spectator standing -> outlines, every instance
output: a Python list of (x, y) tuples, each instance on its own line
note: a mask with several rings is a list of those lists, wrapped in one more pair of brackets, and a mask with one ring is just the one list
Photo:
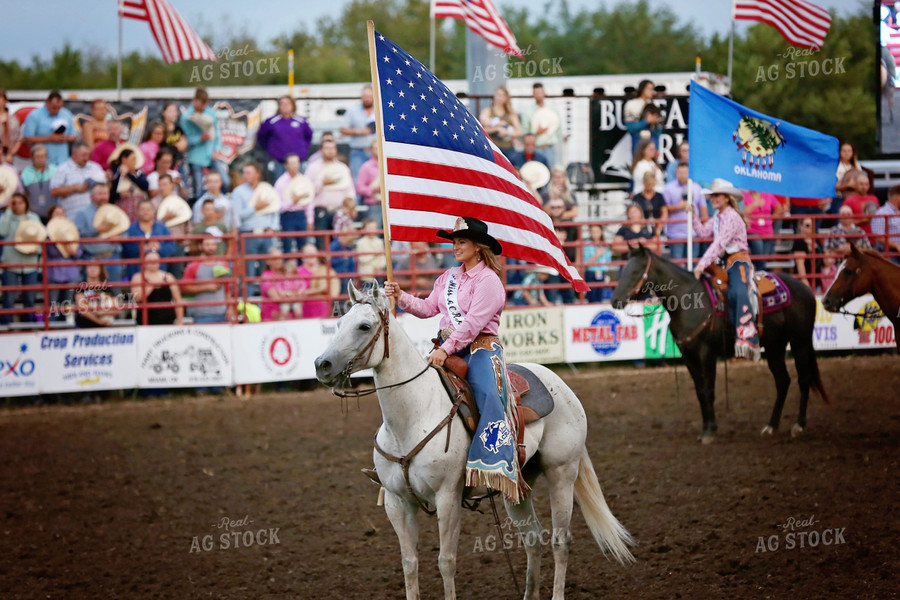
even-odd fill
[[(232, 191), (232, 197), (234, 210), (239, 222), (239, 231), (243, 234), (258, 234), (265, 233), (270, 234), (279, 228), (279, 212), (259, 214), (267, 205), (265, 201), (261, 199), (253, 200), (254, 193), (261, 181), (261, 168), (258, 163), (249, 163), (242, 168), (243, 183)], [(246, 255), (258, 255), (267, 254), (272, 244), (272, 237), (248, 237), (244, 242), (243, 248)], [(255, 277), (262, 272), (262, 262), (258, 260), (246, 260), (246, 276)]]
[[(612, 251), (610, 246), (605, 243), (602, 225), (594, 224), (589, 227), (590, 240), (582, 247), (584, 270), (587, 282), (609, 282), (608, 272), (610, 263), (612, 259)], [(612, 297), (612, 288), (591, 288), (588, 294), (588, 302), (601, 302)]]
[(150, 123), (141, 143), (139, 149), (145, 160), (144, 165), (142, 169), (145, 174), (149, 174), (155, 167), (156, 156), (165, 138), (165, 124), (160, 120), (155, 120)]
[[(688, 192), (688, 167), (686, 163), (676, 168), (676, 179), (665, 186), (662, 193), (666, 204), (666, 219), (669, 221), (666, 226), (666, 235), (671, 259), (678, 260), (687, 258), (687, 235), (689, 226), (693, 227), (687, 212), (688, 204), (687, 200)], [(708, 207), (702, 190), (698, 184), (691, 182), (692, 188), (692, 204), (694, 213), (705, 223), (709, 217)], [(699, 256), (700, 246), (695, 241), (692, 246), (692, 255), (695, 259)], [(672, 243), (672, 240), (686, 240), (681, 242)]]
[(69, 153), (68, 144), (76, 142), (74, 122), (72, 113), (65, 107), (62, 97), (58, 90), (52, 90), (43, 105), (29, 113), (22, 128), (22, 143), (30, 145), (41, 143), (47, 147), (49, 164), (59, 165), (67, 161)]
[(853, 187), (849, 189), (844, 198), (843, 206), (849, 206), (856, 217), (856, 224), (864, 230), (873, 242), (871, 221), (873, 216), (879, 208), (879, 202), (877, 197), (869, 193), (870, 186), (868, 176), (864, 171), (851, 171), (845, 176), (853, 182)]
[[(93, 224), (97, 211), (104, 205), (109, 204), (110, 194), (109, 188), (104, 183), (94, 183), (89, 192), (90, 201), (88, 205), (77, 212), (72, 219), (78, 229), (81, 238), (96, 238), (119, 229), (123, 232), (127, 230), (127, 225), (123, 228), (121, 223), (117, 226), (109, 223), (99, 223), (99, 229)], [(107, 266), (105, 270), (110, 281), (117, 282), (122, 281), (122, 264), (109, 264), (109, 260), (121, 258), (121, 245), (108, 242), (83, 243), (84, 258), (88, 260), (107, 261)], [(128, 217), (123, 217), (126, 221)]]
[(623, 107), (623, 121), (627, 131), (632, 135), (632, 152), (636, 149), (640, 141), (651, 139), (651, 123), (647, 118), (646, 108), (652, 104), (651, 102), (655, 95), (655, 84), (649, 80), (642, 80), (639, 84), (637, 90), (637, 96), (626, 102)]
[[(39, 284), (41, 247), (37, 242), (46, 238), (46, 232), (37, 214), (30, 210), (28, 197), (24, 193), (16, 192), (11, 196), (7, 209), (0, 216), (0, 239), (7, 241), (18, 240), (24, 236), (28, 238), (27, 243), (4, 245), (0, 254), (0, 262), (4, 263), (1, 281), (4, 288), (23, 285), (35, 285)], [(4, 309), (12, 309), (17, 292), (4, 291), (2, 305)], [(34, 308), (35, 291), (23, 291), (23, 308)], [(10, 324), (13, 319), (13, 315), (1, 315), (0, 324)], [(23, 315), (23, 321), (34, 321), (35, 314)]]
[(340, 275), (352, 275), (352, 277), (342, 277), (340, 281), (340, 291), (342, 292), (347, 289), (347, 283), (356, 278), (357, 272), (356, 258), (351, 253), (356, 251), (355, 244), (357, 237), (357, 233), (351, 229), (338, 233), (331, 243), (329, 248), (331, 256), (331, 266), (334, 272)]
[[(821, 246), (817, 239), (813, 219), (808, 217), (799, 220), (799, 227), (801, 238), (793, 240), (792, 253), (794, 258), (797, 278), (816, 292), (817, 285), (816, 274), (821, 272), (822, 268), (821, 255), (823, 251)], [(809, 257), (816, 254), (815, 260)]]
[[(148, 193), (150, 198), (154, 200), (157, 206), (164, 196), (161, 193), (159, 187), (159, 180), (162, 175), (168, 175), (172, 178), (179, 196), (185, 198), (189, 196), (184, 180), (179, 171), (173, 168), (175, 157), (171, 148), (163, 146), (157, 153), (153, 171), (147, 175)], [(213, 173), (219, 177), (219, 190), (221, 190), (221, 178), (216, 171), (212, 171), (206, 175), (208, 180)]]
[(666, 167), (666, 181), (673, 181), (676, 177), (676, 172), (678, 165), (682, 162), (689, 164), (689, 145), (688, 141), (684, 140), (677, 147), (675, 151), (675, 160), (669, 162)]
[(337, 275), (331, 268), (324, 264), (319, 255), (319, 250), (315, 244), (307, 243), (302, 250), (302, 261), (298, 271), (298, 277), (310, 283), (305, 289), (301, 290), (300, 295), (303, 299), (302, 314), (303, 318), (323, 318), (332, 316), (332, 306), (328, 299), (333, 299), (341, 294), (340, 281)]
[(850, 241), (861, 249), (870, 249), (871, 246), (864, 230), (854, 224), (853, 210), (848, 206), (842, 206), (839, 210), (840, 219), (838, 224), (834, 227), (826, 232), (826, 236), (824, 240), (823, 246), (826, 253), (838, 253), (842, 255), (847, 255), (850, 251)]
[(111, 120), (106, 123), (107, 134), (103, 139), (99, 140), (90, 150), (90, 160), (101, 166), (104, 170), (111, 171), (109, 163), (109, 158), (115, 150), (121, 144), (123, 135), (123, 128), (121, 122), (115, 120)]
[[(743, 194), (744, 212), (749, 222), (747, 229), (749, 251), (751, 256), (772, 255), (775, 247), (773, 219), (781, 215), (783, 206), (774, 195), (755, 191), (745, 191)], [(761, 270), (766, 268), (766, 260), (758, 259), (752, 261), (755, 269)]]
[[(893, 186), (888, 193), (887, 202), (876, 211), (871, 223), (872, 232), (875, 237), (876, 247), (883, 252), (900, 253), (900, 186)], [(900, 264), (900, 257), (895, 255), (889, 258), (894, 262)]]
[(497, 147), (508, 157), (514, 148), (514, 140), (522, 135), (522, 128), (518, 116), (513, 110), (508, 90), (503, 86), (498, 86), (494, 92), (492, 105), (482, 110), (479, 119), (485, 131)]
[(295, 268), (291, 274), (286, 268), (286, 263), (280, 250), (276, 248), (271, 248), (266, 262), (267, 267), (263, 274), (260, 286), (262, 299), (260, 303), (261, 317), (263, 321), (284, 320), (300, 318), (303, 307), (299, 304), (301, 292), (309, 286), (309, 281), (299, 278), (298, 272)]
[[(316, 194), (314, 200), (308, 204), (306, 210), (307, 226), (308, 230), (326, 231), (330, 229), (333, 223), (335, 211), (342, 205), (344, 198), (355, 196), (355, 192), (351, 170), (345, 165), (337, 160), (337, 147), (333, 141), (324, 141), (322, 147), (322, 161), (311, 162), (307, 167), (306, 176), (314, 183)], [(316, 238), (317, 245), (324, 247), (324, 238)]]
[(400, 254), (395, 261), (394, 273), (396, 281), (410, 290), (414, 294), (418, 291), (426, 291), (432, 288), (438, 273), (430, 272), (441, 269), (427, 242), (419, 241), (410, 242), (408, 253)]
[(526, 133), (523, 138), (523, 151), (514, 150), (510, 151), (508, 157), (511, 164), (519, 170), (526, 162), (533, 161), (537, 161), (550, 169), (550, 163), (548, 159), (542, 152), (537, 149), (535, 135), (531, 133)]
[(94, 184), (100, 183), (105, 185), (107, 181), (106, 173), (100, 165), (89, 160), (89, 148), (85, 142), (76, 142), (72, 147), (71, 157), (56, 168), (50, 180), (50, 192), (51, 196), (58, 199), (58, 203), (65, 209), (67, 214), (74, 214), (91, 204), (90, 191)]
[(180, 124), (181, 111), (176, 103), (168, 103), (162, 109), (161, 116), (165, 130), (163, 143), (161, 145), (161, 149), (165, 148), (172, 152), (173, 160), (172, 168), (177, 169), (181, 175), (182, 181), (187, 181), (189, 174), (184, 161), (184, 153), (188, 147), (188, 141)]
[(368, 148), (372, 157), (362, 165), (356, 180), (356, 192), (367, 210), (366, 216), (374, 220), (380, 230), (383, 226), (383, 217), (381, 205), (381, 184), (378, 160), (378, 141), (374, 139)]
[(620, 257), (627, 257), (631, 250), (637, 248), (642, 245), (655, 252), (659, 251), (652, 229), (646, 224), (642, 222), (644, 218), (642, 208), (636, 204), (630, 204), (626, 210), (626, 216), (627, 222), (620, 227), (614, 236), (611, 248), (613, 253)]
[(381, 228), (374, 219), (368, 218), (362, 221), (362, 235), (356, 242), (356, 250), (361, 253), (357, 258), (358, 262), (358, 270), (360, 277), (373, 277), (386, 273), (386, 257), (384, 248), (384, 240), (376, 232)]
[(273, 183), (280, 178), (286, 167), (282, 165), (287, 161), (288, 156), (292, 154), (297, 156), (300, 163), (307, 157), (312, 140), (313, 132), (305, 117), (296, 115), (296, 102), (289, 96), (282, 96), (278, 101), (278, 113), (263, 122), (258, 130), (256, 145), (268, 154), (269, 158), (266, 170), (267, 180)]
[(12, 163), (14, 157), (18, 151), (22, 143), (22, 136), (21, 125), (14, 113), (9, 110), (7, 105), (8, 101), (5, 89), (0, 89), (0, 162)]
[(221, 140), (218, 119), (214, 110), (208, 106), (209, 96), (205, 88), (200, 87), (196, 89), (191, 107), (181, 115), (179, 122), (189, 145), (186, 154), (186, 162), (190, 171), (193, 183), (193, 191), (192, 198), (197, 199), (202, 195), (204, 184), (203, 176), (205, 168), (213, 168), (221, 175), (224, 188), (230, 188), (230, 176), (227, 165), (223, 162), (220, 150)]
[(24, 168), (21, 174), (22, 185), (29, 198), (32, 209), (43, 220), (47, 220), (50, 216), (48, 212), (54, 201), (51, 192), (51, 181), (57, 166), (49, 164), (46, 147), (42, 144), (35, 144), (31, 150), (31, 163)]
[(198, 282), (205, 280), (215, 280), (219, 274), (231, 273), (226, 263), (216, 256), (218, 242), (215, 237), (210, 236), (203, 239), (201, 243), (201, 260), (191, 262), (185, 270), (182, 286), (184, 293), (194, 295), (193, 300), (197, 302), (207, 302), (215, 304), (188, 307), (187, 314), (192, 317), (194, 323), (221, 323), (229, 319), (233, 314), (233, 307), (226, 302), (227, 284), (221, 281)]
[(350, 137), (350, 169), (352, 173), (352, 181), (355, 181), (361, 167), (370, 157), (367, 150), (374, 138), (375, 128), (374, 96), (371, 84), (367, 84), (362, 88), (361, 102), (345, 112), (343, 123), (340, 129), (340, 134)]
[(89, 146), (93, 150), (97, 144), (108, 138), (107, 121), (109, 114), (109, 107), (105, 100), (101, 99), (96, 99), (92, 101), (90, 110), (92, 116), (90, 120), (85, 121), (82, 125), (82, 138)]
[(643, 140), (637, 145), (632, 164), (632, 193), (636, 192), (642, 185), (644, 174), (649, 172), (653, 174), (656, 180), (655, 188), (657, 192), (662, 192), (665, 184), (665, 177), (657, 162), (659, 153), (656, 145), (653, 140)]
[(107, 327), (113, 324), (115, 316), (121, 311), (115, 299), (108, 293), (109, 285), (109, 278), (106, 267), (101, 264), (90, 264), (85, 267), (85, 278), (82, 283), (78, 285), (75, 295), (75, 325), (79, 328), (94, 328)]
[(206, 184), (207, 190), (195, 203), (193, 207), (193, 222), (198, 223), (204, 220), (202, 212), (202, 207), (206, 200), (212, 200), (215, 208), (216, 217), (218, 221), (222, 221), (226, 227), (225, 232), (233, 232), (237, 230), (239, 222), (230, 198), (223, 192), (221, 175), (214, 171), (210, 171), (206, 177)]
[(73, 222), (66, 217), (65, 210), (59, 205), (53, 205), (48, 211), (49, 219), (47, 225), (48, 238), (56, 243), (46, 245), (48, 266), (47, 271), (48, 283), (56, 285), (68, 285), (68, 288), (49, 289), (49, 294), (51, 307), (59, 307), (55, 310), (51, 308), (51, 319), (58, 321), (64, 321), (66, 316), (61, 308), (72, 305), (74, 301), (74, 287), (81, 279), (79, 268), (71, 263), (82, 257), (82, 251), (77, 241), (79, 237), (77, 228)]
[(862, 168), (857, 158), (855, 149), (852, 144), (848, 142), (841, 143), (839, 154), (839, 163), (836, 173), (837, 177), (836, 194), (836, 198), (842, 198), (849, 192), (854, 191), (855, 185), (849, 182), (844, 180), (845, 175), (852, 170), (862, 171)]
[[(293, 179), (300, 175), (301, 158), (296, 154), (292, 153), (287, 155), (284, 166), (285, 170), (278, 178), (274, 185), (274, 189), (281, 200), (280, 217), (281, 231), (307, 232), (306, 205), (312, 201), (315, 192), (314, 187), (310, 185), (306, 192), (306, 196), (298, 199), (290, 192), (286, 193), (288, 187)], [(305, 241), (304, 237), (288, 238), (281, 238), (285, 252), (294, 252), (294, 247), (298, 252)]]
[(355, 228), (356, 219), (358, 218), (358, 212), (356, 202), (353, 197), (345, 197), (340, 207), (335, 213), (332, 228), (335, 232), (342, 232), (351, 230)]
[[(179, 305), (182, 301), (181, 292), (178, 281), (175, 276), (161, 268), (161, 254), (156, 248), (148, 245), (145, 249), (142, 269), (134, 273), (130, 279), (132, 296), (135, 302), (151, 304), (169, 304), (169, 306), (156, 306), (147, 308), (147, 325), (183, 325), (184, 307)], [(137, 309), (137, 324), (144, 325), (143, 314), (143, 309)]]
[[(644, 173), (642, 180), (642, 190), (634, 194), (631, 199), (633, 203), (638, 204), (642, 209), (645, 219), (665, 219), (668, 211), (666, 203), (662, 194), (656, 190), (657, 179), (655, 174), (649, 171)], [(678, 183), (675, 179), (668, 186)], [(657, 227), (651, 227), (656, 231)]]
[(563, 213), (557, 216), (560, 220), (569, 221), (574, 220), (579, 215), (579, 208), (572, 193), (571, 186), (564, 168), (560, 166), (556, 166), (551, 169), (551, 178), (550, 183), (541, 190), (540, 193), (545, 211), (549, 203), (555, 200), (562, 200), (565, 207)]
[(553, 306), (554, 304), (547, 296), (544, 290), (543, 286), (551, 276), (559, 275), (555, 269), (544, 267), (537, 267), (532, 269), (527, 270), (521, 281), (521, 286), (533, 289), (522, 289), (514, 291), (511, 298), (513, 304), (520, 306), (530, 306), (534, 307), (547, 306)]
[(137, 220), (137, 207), (139, 202), (148, 197), (149, 185), (146, 177), (141, 170), (144, 163), (144, 158), (137, 147), (130, 143), (126, 143), (119, 146), (110, 157), (110, 166), (113, 171), (111, 190), (111, 202), (120, 207), (128, 216), (132, 223)]
[[(226, 248), (226, 245), (222, 239), (229, 230), (225, 224), (220, 218), (215, 208), (215, 202), (210, 198), (206, 198), (201, 205), (202, 220), (199, 223), (195, 223), (191, 232), (194, 235), (211, 235), (218, 239), (218, 244), (216, 255), (220, 256), (224, 256), (227, 250), (231, 254), (231, 248)], [(200, 253), (200, 244), (198, 240), (192, 243), (193, 248), (191, 254), (195, 255)], [(231, 246), (230, 240), (227, 246)]]
[[(537, 150), (545, 157), (548, 168), (556, 162), (556, 148), (561, 140), (561, 121), (558, 111), (546, 104), (546, 93), (542, 83), (537, 82), (533, 84), (533, 97), (536, 102), (523, 112), (521, 121), (522, 129), (526, 134), (533, 134), (536, 138)], [(537, 119), (534, 118), (537, 112)]]
[[(171, 236), (169, 229), (161, 222), (156, 220), (156, 211), (151, 200), (144, 198), (137, 206), (137, 219), (131, 225), (126, 234), (129, 238), (144, 238), (143, 250), (144, 254), (148, 249), (156, 251), (160, 257), (167, 258), (173, 255), (176, 244), (170, 240), (162, 241), (151, 238)], [(141, 243), (125, 243), (122, 247), (122, 258), (127, 259), (136, 259), (141, 257)], [(141, 270), (141, 264), (131, 264), (126, 266), (126, 278), (131, 280), (135, 273)], [(162, 270), (168, 270), (164, 266)]]

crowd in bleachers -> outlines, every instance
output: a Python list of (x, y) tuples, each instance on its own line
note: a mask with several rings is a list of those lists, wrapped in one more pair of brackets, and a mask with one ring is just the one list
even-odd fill
[[(189, 108), (170, 103), (147, 126), (141, 144), (128, 143), (126, 133), (102, 99), (91, 104), (91, 118), (78, 128), (58, 91), (19, 124), (0, 90), (0, 240), (11, 242), (2, 246), (2, 308), (22, 310), (0, 314), (1, 325), (51, 320), (87, 327), (109, 326), (137, 303), (154, 303), (136, 319), (146, 323), (223, 322), (237, 318), (266, 320), (329, 316), (350, 278), (384, 277), (386, 268), (373, 95), (367, 85), (337, 132), (322, 132), (314, 152), (313, 131), (290, 97), (279, 98), (277, 114), (261, 123), (255, 142), (265, 161), (247, 163), (238, 174), (230, 171), (221, 150), (221, 131), (206, 90), (198, 87)], [(540, 306), (607, 299), (618, 268), (615, 264), (640, 243), (683, 263), (688, 254), (689, 209), (705, 223), (713, 212), (703, 192), (709, 182), (688, 182), (689, 143), (684, 140), (665, 169), (659, 163), (658, 146), (662, 125), (652, 82), (645, 81), (624, 108), (624, 122), (634, 141), (631, 200), (615, 229), (582, 218), (566, 168), (556, 162), (562, 142), (559, 114), (545, 102), (544, 86), (534, 85), (533, 100), (521, 113), (514, 112), (508, 92), (501, 87), (479, 117), (486, 132), (511, 161), (550, 216), (566, 253), (593, 288), (580, 299), (557, 271), (506, 260), (510, 304)], [(787, 198), (747, 191), (741, 205), (756, 266), (790, 270), (820, 292), (826, 289), (849, 242), (891, 253), (900, 252), (900, 189), (892, 188), (884, 205), (871, 192), (871, 175), (859, 164), (851, 144), (842, 144), (834, 197), (818, 199)], [(448, 245), (393, 242), (395, 278), (407, 289), (429, 291), (435, 276), (454, 261)], [(30, 149), (30, 163), (17, 171), (11, 163), (22, 146)], [(32, 311), (40, 295), (52, 307), (72, 306), (72, 310)], [(701, 239), (690, 250), (695, 259), (704, 248)], [(349, 146), (349, 156), (339, 153), (338, 140)]]

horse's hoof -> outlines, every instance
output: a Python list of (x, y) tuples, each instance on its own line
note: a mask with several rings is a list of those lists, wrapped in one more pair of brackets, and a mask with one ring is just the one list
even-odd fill
[(767, 425), (761, 430), (760, 435), (765, 436), (769, 436), (773, 435), (774, 431), (774, 429), (769, 425)]
[(700, 436), (699, 440), (702, 445), (707, 445), (712, 444), (715, 440), (715, 435), (711, 433), (705, 433)]
[(800, 436), (804, 433), (805, 428), (796, 423), (791, 427), (791, 437), (796, 438)]

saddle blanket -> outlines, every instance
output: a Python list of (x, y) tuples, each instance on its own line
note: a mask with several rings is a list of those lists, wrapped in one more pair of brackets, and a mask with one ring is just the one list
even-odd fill
[[(774, 291), (768, 293), (762, 296), (762, 304), (761, 309), (763, 315), (783, 309), (791, 305), (792, 300), (790, 290), (781, 278), (776, 274), (761, 270), (756, 273), (762, 275), (774, 284)], [(723, 315), (725, 310), (724, 304), (717, 301), (717, 297), (708, 280), (704, 279), (708, 294), (714, 307), (716, 315)]]

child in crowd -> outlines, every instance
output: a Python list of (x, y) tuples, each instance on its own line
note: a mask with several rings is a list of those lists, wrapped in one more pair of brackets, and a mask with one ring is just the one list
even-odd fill
[(332, 225), (332, 229), (338, 232), (353, 229), (353, 222), (358, 218), (358, 212), (355, 198), (347, 197), (343, 201), (341, 207), (335, 213)]
[(362, 221), (362, 236), (356, 241), (356, 250), (361, 253), (357, 258), (358, 262), (358, 271), (361, 277), (373, 277), (384, 274), (386, 270), (386, 261), (384, 249), (384, 240), (375, 233), (380, 229), (375, 219), (368, 218)]
[[(583, 248), (583, 258), (586, 281), (591, 283), (596, 282), (609, 282), (608, 274), (609, 264), (612, 259), (612, 252), (610, 246), (605, 244), (602, 225), (591, 225), (589, 230), (590, 240)], [(588, 302), (600, 302), (611, 298), (612, 289), (607, 287), (592, 287), (588, 295)]]

